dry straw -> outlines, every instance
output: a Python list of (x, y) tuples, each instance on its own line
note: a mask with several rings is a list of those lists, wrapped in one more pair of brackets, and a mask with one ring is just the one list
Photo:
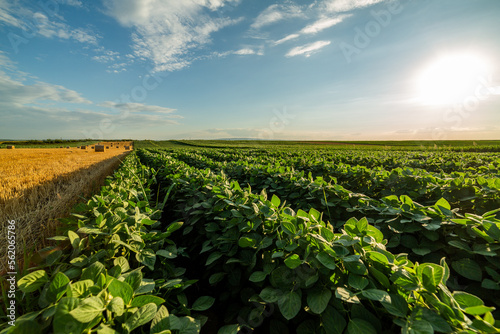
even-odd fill
[[(103, 154), (86, 151), (72, 151), (55, 149), (25, 149), (16, 151), (0, 150), (0, 216), (0, 235), (6, 235), (7, 221), (16, 220), (16, 252), (22, 259), (24, 243), (27, 249), (38, 250), (47, 246), (45, 238), (55, 235), (55, 230), (58, 224), (58, 219), (67, 216), (75, 203), (83, 196), (88, 196), (102, 185), (107, 175), (111, 174), (127, 153), (116, 151), (111, 151)], [(0, 273), (5, 272), (6, 258), (6, 238), (0, 238)]]

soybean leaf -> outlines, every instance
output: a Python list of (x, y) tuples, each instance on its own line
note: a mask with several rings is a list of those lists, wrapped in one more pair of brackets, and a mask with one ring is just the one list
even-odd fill
[(207, 266), (208, 266), (217, 260), (221, 257), (222, 257), (222, 253), (218, 252), (214, 252), (210, 254), (205, 264)]
[(358, 318), (354, 318), (349, 321), (347, 328), (347, 333), (350, 334), (376, 334), (377, 332), (373, 326), (368, 322), (364, 320)]
[(266, 278), (267, 274), (262, 271), (255, 271), (250, 275), (249, 280), (252, 282), (260, 282), (264, 280)]
[(103, 314), (101, 313), (105, 310), (103, 301), (99, 297), (93, 296), (87, 298), (83, 300), (79, 306), (69, 312), (69, 313), (73, 318), (82, 323), (87, 323), (92, 321), (98, 316)]
[(158, 310), (155, 315), (152, 321), (151, 325), (150, 334), (157, 334), (170, 329), (169, 313), (166, 307), (162, 305)]
[(313, 313), (320, 314), (325, 310), (331, 298), (332, 294), (331, 290), (325, 288), (321, 290), (317, 289), (310, 290), (307, 295), (307, 302), (310, 309)]
[(150, 270), (154, 270), (154, 266), (156, 262), (156, 255), (153, 250), (149, 249), (143, 249), (140, 253), (136, 253), (136, 258), (138, 262), (143, 264), (147, 266)]
[(484, 305), (483, 301), (478, 297), (474, 295), (465, 292), (459, 291), (457, 291), (452, 294), (454, 298), (462, 309), (465, 309), (471, 307)]
[(114, 260), (113, 264), (121, 267), (121, 273), (123, 273), (127, 272), (130, 268), (128, 260), (124, 257), (119, 257), (115, 259)]
[(147, 304), (152, 303), (157, 304), (155, 305), (159, 306), (166, 301), (164, 299), (157, 296), (149, 295), (142, 295), (134, 297), (130, 305), (132, 307), (141, 307)]
[(192, 310), (199, 311), (204, 311), (208, 309), (214, 304), (215, 300), (216, 299), (210, 296), (203, 296), (201, 297), (200, 297), (194, 302), (192, 306)]
[(73, 310), (79, 306), (80, 300), (77, 298), (68, 297), (64, 297), (57, 303), (55, 313), (53, 319), (53, 332), (56, 334), (73, 334), (82, 333), (86, 326), (86, 323), (82, 323), (75, 319), (70, 313)]
[(83, 270), (82, 273), (81, 278), (82, 280), (89, 279), (93, 281), (96, 284), (101, 273), (105, 273), (106, 270), (104, 265), (101, 263), (97, 261), (92, 264), (88, 267)]
[(136, 328), (145, 324), (150, 321), (155, 317), (157, 309), (157, 305), (153, 303), (149, 303), (141, 307), (129, 318), (127, 320), (123, 325), (123, 329), (125, 329), (127, 333), (129, 333)]
[(355, 294), (348, 290), (342, 287), (338, 287), (335, 293), (336, 297), (350, 303), (360, 303), (359, 299)]
[(124, 300), (120, 297), (114, 297), (109, 303), (107, 306), (107, 309), (112, 312), (116, 314), (118, 316), (122, 315), (124, 311), (125, 303), (124, 305)]
[(18, 287), (25, 293), (33, 292), (37, 290), (42, 286), (49, 280), (47, 274), (44, 270), (38, 270), (28, 274), (21, 278), (18, 282)]
[(299, 312), (301, 308), (301, 301), (300, 296), (295, 292), (293, 291), (286, 294), (279, 298), (278, 302), (278, 306), (282, 315), (288, 320), (293, 319)]
[(472, 280), (478, 281), (482, 281), (482, 271), (479, 265), (474, 261), (468, 258), (465, 258), (452, 262), (451, 266), (456, 272), (462, 276)]
[(335, 270), (336, 266), (335, 261), (335, 259), (326, 252), (324, 251), (317, 254), (316, 257), (321, 264), (327, 268), (331, 270)]
[(293, 254), (284, 260), (286, 266), (290, 268), (290, 269), (294, 269), (300, 266), (301, 262), (300, 258), (297, 254)]
[(124, 301), (126, 305), (130, 302), (134, 292), (132, 288), (128, 283), (120, 281), (116, 279), (113, 279), (111, 283), (109, 284), (108, 289), (109, 293), (114, 297), (121, 297)]
[(263, 289), (259, 295), (262, 299), (263, 300), (268, 303), (273, 303), (279, 300), (283, 293), (281, 290), (275, 289), (271, 287), (267, 287)]
[(60, 272), (58, 272), (54, 277), (48, 288), (48, 290), (46, 294), (46, 296), (49, 302), (53, 303), (60, 299), (64, 294), (66, 292), (66, 288), (70, 280), (66, 275)]
[(404, 318), (407, 314), (409, 309), (408, 304), (405, 299), (401, 296), (396, 294), (390, 294), (390, 301), (383, 301), (382, 304), (387, 311), (391, 314), (395, 316)]
[(348, 278), (348, 282), (349, 286), (355, 289), (359, 290), (363, 290), (369, 283), (368, 279), (365, 277), (353, 274), (349, 274)]
[(331, 306), (327, 306), (326, 310), (321, 314), (322, 324), (324, 329), (326, 333), (331, 334), (340, 334), (344, 333), (344, 330), (347, 324), (343, 316), (336, 310)]
[(248, 237), (241, 237), (238, 242), (239, 247), (244, 248), (251, 248), (255, 246), (257, 242), (256, 240)]
[(364, 290), (360, 293), (366, 298), (372, 300), (381, 302), (390, 303), (390, 298), (389, 294), (385, 291), (376, 289), (367, 289), (369, 290)]
[(240, 326), (237, 324), (233, 324), (231, 325), (227, 325), (222, 327), (218, 330), (217, 334), (238, 334), (240, 329)]

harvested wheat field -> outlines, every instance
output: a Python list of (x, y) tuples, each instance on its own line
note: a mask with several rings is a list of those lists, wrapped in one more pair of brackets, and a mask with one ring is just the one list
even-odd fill
[[(80, 196), (87, 196), (102, 185), (106, 176), (111, 174), (129, 152), (122, 149), (116, 149), (99, 152), (87, 149), (65, 148), (45, 149), (32, 149), (0, 150), (0, 218), (2, 235), (7, 235), (5, 229), (9, 220), (15, 220), (16, 224), (17, 246), (16, 254), (21, 255), (24, 249), (30, 250), (39, 249), (44, 246), (44, 239), (54, 233), (57, 225), (57, 219), (68, 215), (71, 208), (78, 200)], [(0, 247), (3, 255), (6, 248), (6, 238), (1, 238)], [(6, 261), (1, 261), (0, 272), (3, 272)]]

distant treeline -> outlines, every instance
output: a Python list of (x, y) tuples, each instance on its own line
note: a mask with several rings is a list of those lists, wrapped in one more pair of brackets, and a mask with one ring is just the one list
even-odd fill
[(37, 145), (56, 144), (73, 143), (78, 142), (89, 141), (93, 141), (90, 139), (73, 139), (69, 140), (57, 139), (46, 139), (42, 140), (35, 140), (15, 141), (8, 141), (9, 144), (16, 145)]
[[(45, 139), (43, 140), (27, 140), (3, 141), (4, 144), (15, 145), (37, 145), (58, 144), (69, 144), (73, 143), (92, 142), (96, 142), (99, 140), (87, 139)], [(108, 141), (123, 141), (123, 139), (119, 139), (121, 140), (105, 140)]]

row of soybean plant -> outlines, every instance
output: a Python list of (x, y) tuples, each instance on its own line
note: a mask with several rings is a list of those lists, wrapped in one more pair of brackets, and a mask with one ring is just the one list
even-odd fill
[(425, 204), (434, 203), (441, 198), (447, 199), (452, 205), (461, 207), (464, 212), (482, 214), (500, 207), (500, 179), (494, 175), (478, 176), (470, 172), (466, 173), (455, 172), (451, 174), (441, 173), (436, 175), (420, 169), (406, 168), (397, 168), (389, 171), (381, 168), (372, 169), (357, 165), (353, 166), (341, 163), (333, 164), (321, 161), (314, 164), (310, 163), (306, 166), (295, 163), (285, 158), (275, 159), (264, 158), (264, 163), (250, 162), (244, 160), (227, 162), (211, 159), (206, 152), (189, 152), (175, 154), (178, 158), (196, 167), (202, 168), (223, 169), (227, 172), (233, 170), (238, 174), (238, 168), (262, 168), (275, 167), (288, 172), (296, 170), (301, 173), (315, 177), (319, 176), (337, 183), (350, 190), (375, 198), (379, 198), (390, 195), (408, 195), (415, 201)]
[(308, 165), (320, 162), (331, 163), (340, 163), (364, 166), (368, 168), (382, 167), (388, 170), (396, 168), (403, 168), (407, 167), (423, 169), (432, 172), (447, 172), (445, 173), (471, 171), (478, 174), (498, 173), (500, 169), (500, 158), (498, 153), (467, 153), (447, 152), (397, 151), (374, 149), (351, 150), (347, 149), (316, 149), (305, 150), (292, 148), (288, 149), (263, 149), (241, 150), (229, 149), (209, 150), (199, 149), (215, 160), (224, 161), (239, 161), (244, 160), (255, 163), (263, 158), (270, 159), (286, 159), (295, 164)]
[(183, 225), (179, 221), (166, 225), (158, 221), (165, 202), (155, 197), (154, 190), (156, 171), (141, 164), (132, 152), (97, 195), (74, 208), (75, 212), (71, 217), (62, 220), (66, 230), (63, 235), (50, 238), (58, 243), (41, 251), (42, 261), (28, 273), (18, 279), (17, 311), (18, 315), (14, 327), (4, 323), (2, 333), (59, 333), (63, 334), (80, 333), (198, 333), (206, 317), (194, 313), (207, 309), (213, 301), (209, 296), (202, 296), (189, 306), (184, 291), (196, 282), (185, 277), (185, 268), (174, 265), (172, 261), (178, 256), (178, 248), (169, 236)]
[[(311, 207), (322, 211), (335, 227), (341, 227), (352, 215), (358, 218), (367, 217), (369, 221), (382, 231), (388, 240), (386, 247), (392, 251), (408, 253), (411, 261), (426, 261), (438, 263), (442, 257), (446, 257), (451, 265), (453, 279), (448, 284), (455, 289), (464, 289), (478, 295), (493, 305), (500, 306), (500, 261), (498, 261), (498, 251), (500, 247), (500, 221), (497, 217), (499, 209), (495, 209), (481, 215), (460, 212), (457, 207), (452, 207), (445, 199), (439, 199), (434, 203), (424, 206), (412, 200), (409, 196), (403, 195), (398, 197), (393, 195), (377, 200), (346, 189), (339, 185), (326, 182), (323, 178), (310, 179), (288, 167), (267, 165), (257, 165), (216, 162), (197, 153), (176, 153), (175, 156), (191, 165), (203, 168), (208, 167), (217, 172), (223, 171), (226, 175), (242, 184), (249, 184), (255, 193), (264, 189), (268, 192), (276, 195), (294, 208), (308, 211)], [(496, 208), (500, 207), (498, 201)]]
[(339, 230), (322, 220), (322, 213), (312, 208), (307, 212), (286, 205), (275, 195), (268, 199), (266, 192), (254, 193), (251, 188), (241, 188), (237, 181), (229, 179), (222, 173), (214, 173), (208, 169), (197, 169), (165, 153), (141, 151), (139, 155), (144, 164), (159, 169), (158, 178), (162, 187), (171, 190), (169, 201), (172, 216), (183, 219), (182, 237), (174, 240), (191, 260), (187, 271), (198, 274), (200, 294), (211, 293), (214, 298), (212, 325), (222, 333), (250, 332), (256, 330), (284, 333), (369, 333), (388, 332), (425, 333), (442, 332), (447, 333), (464, 331), (470, 333), (497, 332), (499, 324), (492, 314), (494, 308), (485, 306), (482, 300), (475, 295), (459, 291), (452, 292), (446, 285), (451, 273), (445, 259), (437, 263), (412, 263), (406, 254), (393, 254), (386, 249), (383, 234), (365, 219), (348, 219)]

